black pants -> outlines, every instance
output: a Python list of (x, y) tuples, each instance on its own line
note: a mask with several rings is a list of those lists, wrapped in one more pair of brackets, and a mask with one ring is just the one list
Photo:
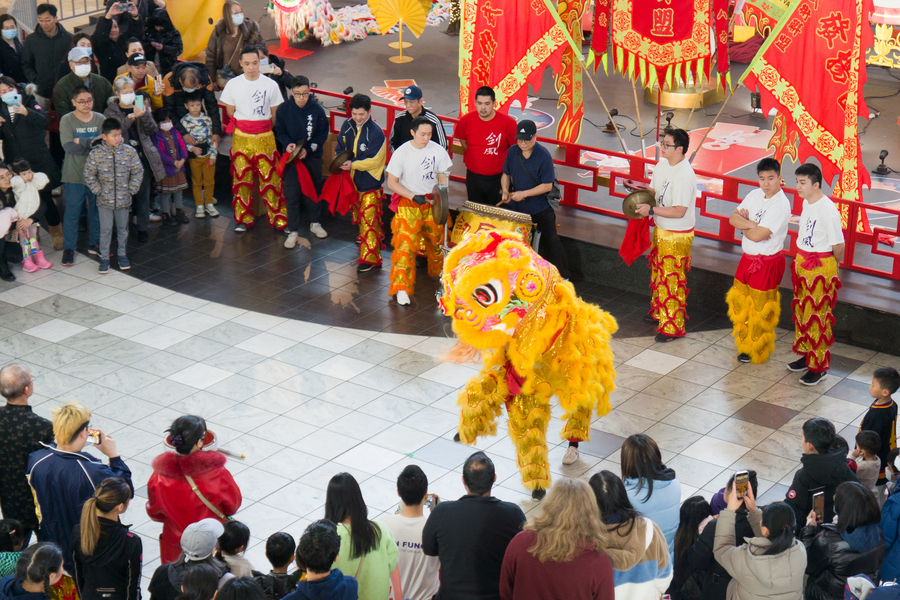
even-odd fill
[(466, 182), (468, 201), (495, 206), (501, 201), (501, 180), (502, 174), (492, 175), (483, 175), (475, 173), (467, 169)]
[(558, 234), (554, 209), (551, 207), (537, 214), (531, 215), (532, 220), (541, 234), (539, 245), (539, 255), (555, 266), (562, 277), (568, 279), (570, 275), (567, 256)]
[(299, 231), (301, 212), (304, 206), (312, 223), (320, 222), (321, 215), (321, 205), (302, 193), (297, 173), (298, 166), (308, 170), (317, 194), (321, 192), (321, 175), (323, 158), (310, 158), (303, 161), (295, 161), (287, 165), (282, 177), (284, 186), (283, 191), (287, 206), (287, 227), (290, 231), (295, 232)]

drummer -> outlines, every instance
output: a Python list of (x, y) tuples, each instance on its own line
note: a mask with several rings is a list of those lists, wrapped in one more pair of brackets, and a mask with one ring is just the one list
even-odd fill
[[(274, 129), (276, 140), (283, 153), (290, 155), (300, 142), (305, 144), (295, 160), (286, 165), (282, 178), (287, 206), (287, 237), (283, 247), (290, 249), (295, 247), (299, 238), (300, 216), (304, 206), (311, 222), (310, 231), (318, 238), (327, 238), (327, 233), (320, 224), (321, 208), (317, 198), (322, 186), (321, 180), (324, 145), (329, 132), (329, 123), (323, 108), (311, 95), (308, 77), (300, 76), (293, 79), (291, 85), (292, 99), (287, 101), (276, 114)], [(299, 177), (304, 179), (307, 186), (311, 184), (316, 195), (315, 200), (305, 193)]]
[(518, 123), (515, 136), (517, 145), (510, 148), (506, 154), (501, 181), (501, 200), (498, 206), (504, 206), (512, 210), (530, 215), (541, 235), (539, 254), (555, 266), (563, 278), (568, 279), (570, 275), (567, 256), (557, 232), (555, 213), (547, 198), (547, 193), (551, 191), (555, 176), (552, 158), (547, 150), (536, 141), (536, 124), (530, 120), (523, 120)]
[(393, 192), (390, 208), (396, 213), (392, 223), (393, 247), (391, 277), (389, 295), (396, 295), (397, 303), (405, 307), (410, 304), (410, 294), (414, 292), (415, 272), (415, 252), (423, 238), (426, 253), (428, 274), (434, 278), (440, 275), (442, 264), (441, 246), (444, 234), (444, 226), (436, 223), (431, 209), (434, 202), (432, 191), (436, 183), (447, 185), (447, 173), (453, 164), (446, 150), (431, 140), (435, 129), (433, 121), (421, 115), (412, 121), (410, 132), (412, 139), (400, 146), (392, 156), (387, 168), (389, 189)]
[(655, 223), (649, 258), (651, 273), (651, 309), (645, 320), (657, 325), (656, 342), (670, 342), (685, 335), (687, 286), (686, 275), (690, 268), (691, 252), (695, 221), (696, 177), (690, 163), (686, 158), (690, 143), (689, 135), (684, 129), (674, 129), (666, 133), (660, 148), (662, 158), (656, 166), (651, 179), (650, 190), (656, 199), (657, 205), (654, 209), (647, 204), (637, 205), (636, 212), (643, 217), (653, 216)]
[(341, 165), (341, 169), (350, 172), (358, 198), (353, 210), (354, 221), (359, 224), (359, 255), (357, 272), (367, 272), (382, 265), (381, 246), (383, 235), (381, 218), (383, 193), (382, 188), (387, 146), (384, 130), (371, 119), (371, 98), (362, 94), (356, 94), (349, 100), (350, 119), (345, 120), (338, 135), (335, 151), (336, 155), (349, 151), (353, 152), (353, 158), (347, 160)]

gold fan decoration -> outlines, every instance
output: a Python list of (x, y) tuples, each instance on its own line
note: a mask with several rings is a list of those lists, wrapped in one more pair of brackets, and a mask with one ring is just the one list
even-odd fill
[(389, 43), (390, 47), (399, 49), (399, 56), (390, 57), (391, 62), (404, 63), (412, 61), (413, 57), (403, 56), (403, 49), (412, 45), (402, 41), (404, 23), (415, 36), (419, 37), (424, 30), (426, 23), (426, 17), (431, 6), (430, 0), (368, 0), (369, 7), (376, 20), (378, 26), (381, 32), (388, 32), (395, 24), (399, 24), (399, 42)]

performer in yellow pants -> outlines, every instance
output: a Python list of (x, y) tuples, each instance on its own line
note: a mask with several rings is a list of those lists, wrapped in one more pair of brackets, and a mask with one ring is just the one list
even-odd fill
[(359, 265), (366, 265), (381, 266), (381, 245), (384, 234), (382, 227), (382, 211), (383, 193), (380, 188), (376, 190), (358, 192), (358, 203), (354, 207), (354, 222), (358, 223), (359, 231), (358, 239), (359, 243)]
[(275, 163), (274, 154), (276, 147), (274, 136), (271, 132), (260, 134), (245, 134), (239, 128), (234, 131), (231, 155), (231, 165), (233, 181), (234, 209), (234, 222), (248, 226), (253, 224), (255, 217), (252, 206), (253, 202), (252, 192), (254, 175), (258, 176), (258, 191), (266, 206), (269, 225), (283, 230), (287, 224), (286, 203), (281, 193), (281, 180), (274, 168)]
[(658, 334), (662, 334), (670, 338), (685, 336), (686, 305), (688, 290), (686, 280), (687, 273), (690, 269), (692, 243), (694, 236), (693, 230), (687, 232), (663, 230), (658, 226), (654, 228), (649, 260), (651, 275), (650, 284), (652, 295), (650, 316), (658, 323)]
[(802, 357), (788, 365), (790, 371), (807, 371), (799, 383), (809, 386), (815, 385), (825, 377), (830, 366), (830, 347), (834, 341), (832, 330), (835, 319), (832, 313), (841, 284), (838, 278), (838, 265), (844, 254), (844, 242), (840, 214), (833, 201), (821, 192), (822, 175), (819, 167), (811, 164), (803, 164), (795, 171), (797, 193), (804, 199), (797, 240), (797, 253), (792, 269), (794, 296), (792, 304), (795, 333), (793, 351)]
[[(443, 259), (440, 247), (444, 236), (444, 226), (435, 223), (430, 204), (416, 205), (414, 201), (402, 197), (398, 204), (395, 216), (392, 221), (392, 243), (394, 250), (392, 257), (391, 279), (389, 295), (393, 295), (402, 290), (410, 294), (414, 293), (415, 273), (415, 261), (418, 247), (423, 247), (426, 255), (428, 276), (438, 277), (441, 272)], [(426, 198), (431, 199), (429, 194)]]

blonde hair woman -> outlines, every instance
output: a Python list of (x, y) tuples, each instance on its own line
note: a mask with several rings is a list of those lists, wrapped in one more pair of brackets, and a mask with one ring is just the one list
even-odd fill
[(257, 23), (245, 16), (244, 11), (240, 4), (233, 0), (227, 0), (223, 6), (223, 16), (215, 25), (206, 50), (206, 63), (210, 76), (216, 83), (219, 89), (223, 89), (228, 80), (243, 73), (240, 63), (240, 57), (241, 49), (246, 45), (264, 47), (264, 41), (261, 37)]
[(508, 546), (504, 557), (500, 581), (500, 593), (502, 600), (543, 599), (590, 600), (601, 599), (612, 600), (615, 594), (611, 561), (604, 551), (607, 536), (591, 488), (582, 480), (561, 478), (553, 485), (541, 504), (542, 512), (525, 526), (525, 530), (515, 536)]
[(75, 569), (73, 574), (81, 600), (124, 600), (138, 598), (140, 593), (142, 557), (142, 544), (140, 536), (129, 533), (129, 526), (121, 524), (119, 516), (127, 510), (131, 497), (131, 489), (121, 477), (111, 477), (103, 481), (92, 496), (84, 503), (80, 524), (73, 529), (72, 536)]

